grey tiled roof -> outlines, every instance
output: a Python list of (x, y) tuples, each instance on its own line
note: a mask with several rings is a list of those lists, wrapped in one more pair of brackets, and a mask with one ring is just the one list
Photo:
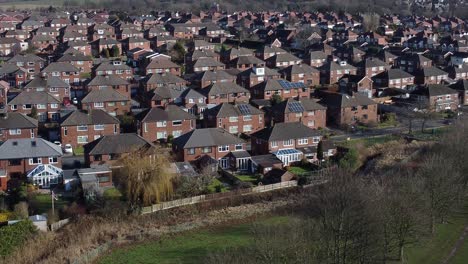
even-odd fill
[(186, 120), (191, 120), (196, 119), (196, 117), (190, 114), (179, 107), (175, 105), (168, 105), (165, 109), (159, 108), (152, 108), (147, 111), (143, 112), (140, 116), (142, 122), (150, 122), (163, 121)]
[(105, 102), (128, 101), (130, 100), (130, 99), (111, 88), (107, 88), (109, 89), (104, 89), (94, 90), (90, 91), (82, 100), (83, 103)]
[(85, 152), (87, 154), (94, 155), (115, 154), (119, 154), (128, 153), (132, 151), (136, 151), (145, 148), (149, 148), (154, 146), (154, 145), (138, 135), (134, 133), (125, 133), (127, 134), (107, 135), (103, 136), (89, 143), (84, 146)]
[(60, 147), (53, 143), (48, 141), (41, 138), (37, 138), (33, 139), (10, 139), (4, 142), (0, 147), (0, 160), (11, 159), (33, 158), (38, 157), (57, 157), (62, 156), (62, 151)]
[(44, 91), (23, 91), (14, 98), (8, 102), (8, 105), (14, 105), (35, 104), (46, 104), (57, 103), (61, 103), (57, 98), (48, 93)]
[(356, 94), (352, 96), (344, 94), (336, 93), (326, 93), (321, 101), (321, 103), (329, 107), (347, 108), (350, 107), (368, 105), (372, 105), (377, 104), (376, 102), (366, 96), (360, 94)]
[(37, 128), (38, 126), (38, 122), (37, 120), (26, 115), (21, 113), (15, 112), (8, 112), (10, 113), (6, 113), (4, 117), (0, 117), (0, 128), (4, 129), (25, 128)]
[(29, 88), (51, 88), (49, 87), (56, 88), (65, 88), (70, 87), (70, 85), (59, 78), (54, 76), (52, 76), (48, 78), (47, 79), (42, 77), (37, 77), (30, 81), (25, 87), (26, 89)]
[(54, 62), (50, 64), (47, 67), (42, 70), (42, 72), (79, 72), (79, 69), (74, 66), (70, 63), (66, 62)]
[(256, 132), (252, 134), (252, 137), (259, 138), (268, 141), (276, 141), (294, 139), (304, 138), (308, 137), (321, 136), (320, 132), (314, 129), (309, 128), (301, 123), (277, 123), (272, 127), (268, 127)]
[[(222, 103), (210, 109), (205, 110), (204, 114), (209, 115), (213, 115), (217, 117), (228, 117), (235, 116), (254, 115), (258, 115), (263, 113), (262, 111), (246, 103), (244, 104), (240, 104)], [(240, 110), (240, 106), (245, 107), (249, 110), (250, 114), (242, 113)]]
[(216, 83), (212, 84), (208, 87), (201, 90), (200, 92), (204, 94), (211, 95), (223, 94), (238, 93), (248, 93), (250, 92), (246, 89), (234, 83)]
[(105, 76), (97, 76), (92, 79), (88, 84), (88, 86), (112, 86), (125, 85), (129, 85), (129, 83), (125, 80), (115, 75), (107, 75)]
[(93, 109), (86, 112), (87, 111), (76, 110), (70, 113), (62, 118), (61, 126), (71, 126), (84, 125), (107, 124), (119, 124), (119, 120), (115, 117), (102, 110), (98, 109)]
[(239, 138), (220, 128), (205, 128), (203, 129), (196, 129), (182, 135), (174, 140), (174, 144), (182, 148), (192, 148), (201, 147), (216, 146), (234, 144), (240, 144), (245, 142)]
[(285, 113), (290, 113), (289, 105), (294, 102), (297, 102), (301, 104), (304, 109), (304, 111), (325, 110), (326, 110), (326, 107), (316, 102), (312, 99), (309, 99), (305, 98), (298, 100), (290, 98), (287, 100), (285, 100), (277, 104), (272, 107), (272, 111), (276, 112)]

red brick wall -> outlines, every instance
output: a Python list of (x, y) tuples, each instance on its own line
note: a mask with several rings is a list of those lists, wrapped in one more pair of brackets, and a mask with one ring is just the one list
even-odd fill
[[(140, 127), (139, 128), (140, 132), (140, 136), (147, 140), (151, 142), (157, 141), (157, 132), (166, 132), (167, 136), (172, 135), (174, 131), (181, 130), (181, 134), (187, 133), (194, 129), (196, 125), (194, 120), (183, 120), (181, 125), (177, 126), (173, 126), (171, 121), (166, 121), (166, 127), (157, 127), (156, 122), (144, 122), (140, 123)], [(145, 129), (146, 126), (146, 131)]]
[[(211, 153), (204, 153), (202, 152), (202, 148), (195, 148), (195, 153), (190, 155), (188, 154), (188, 150), (186, 149), (178, 150), (180, 149), (175, 149), (175, 152), (177, 156), (177, 160), (180, 161), (193, 161), (205, 155), (208, 155), (213, 158), (217, 160), (227, 156), (230, 152), (231, 151), (235, 149), (235, 145), (229, 145), (229, 151), (223, 152), (219, 152), (217, 146), (210, 147), (211, 149)], [(243, 150), (245, 150), (245, 143), (241, 145), (243, 145)]]
[(31, 138), (31, 130), (32, 130), (34, 134), (34, 138), (37, 137), (37, 128), (31, 128), (33, 129), (26, 128), (28, 129), (21, 129), (21, 134), (19, 135), (10, 135), (9, 130), (10, 129), (6, 129), (2, 131), (4, 133), (0, 133), (0, 141), (5, 141), (9, 139), (10, 139)]
[(82, 103), (82, 109), (100, 109), (105, 111), (108, 113), (114, 113), (117, 115), (123, 115), (129, 112), (130, 110), (130, 103), (129, 101), (125, 101), (125, 105), (121, 105), (121, 102), (115, 102), (115, 105), (113, 106), (109, 106), (109, 102), (105, 102), (103, 108), (96, 107), (95, 108), (94, 103)]
[[(82, 144), (78, 143), (77, 136), (88, 136), (88, 143), (96, 139), (93, 137), (100, 135), (100, 136), (118, 134), (120, 133), (120, 125), (115, 123), (115, 131), (114, 128), (114, 124), (104, 124), (104, 130), (95, 130), (93, 125), (88, 125), (88, 131), (78, 131), (76, 126), (68, 126), (60, 128), (60, 133), (62, 145), (71, 144), (73, 148), (75, 148), (81, 145), (84, 145), (85, 143)], [(65, 130), (67, 134), (65, 136)]]
[[(231, 122), (229, 121), (229, 117), (225, 118), (208, 117), (205, 119), (205, 123), (206, 127), (214, 128), (215, 127), (219, 127), (224, 129), (228, 131), (231, 126), (237, 126), (238, 128), (238, 133), (244, 133), (249, 134), (257, 131), (264, 128), (265, 127), (265, 123), (264, 116), (263, 114), (259, 115), (252, 115), (251, 121), (247, 120), (245, 122), (243, 116), (239, 116), (237, 122)], [(242, 129), (244, 125), (250, 125), (252, 126), (252, 130), (250, 132), (246, 132)]]

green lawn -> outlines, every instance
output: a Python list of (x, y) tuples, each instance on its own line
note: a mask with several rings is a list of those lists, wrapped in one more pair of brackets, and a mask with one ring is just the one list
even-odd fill
[(223, 192), (227, 191), (227, 190), (226, 186), (219, 180), (220, 179), (214, 178), (210, 185), (209, 184), (207, 188), (210, 193), (215, 193), (216, 191), (216, 186), (221, 186), (221, 192)]
[(466, 264), (468, 261), (468, 238), (465, 238), (463, 245), (460, 247), (459, 248), (456, 254), (449, 262), (451, 264)]
[(358, 144), (362, 144), (366, 147), (370, 147), (377, 144), (382, 144), (391, 141), (400, 139), (400, 137), (399, 136), (391, 135), (384, 135), (386, 136), (371, 137), (355, 139), (352, 139), (348, 141), (345, 141), (337, 143), (338, 145), (346, 147), (353, 147), (357, 145)]
[(75, 156), (84, 155), (84, 148), (81, 146), (79, 146), (75, 148), (74, 147), (73, 152)]
[[(37, 194), (32, 196), (29, 200), (30, 208), (33, 209), (35, 214), (40, 214), (47, 213), (52, 207), (51, 203), (52, 205), (51, 195), (49, 194)], [(61, 198), (58, 198), (60, 199), (54, 201), (54, 206), (56, 210), (57, 210), (69, 204), (69, 202), (68, 201)]]
[(257, 175), (246, 175), (240, 174), (235, 176), (236, 177), (241, 181), (246, 182), (250, 182), (257, 185), (258, 181)]
[(309, 172), (313, 170), (312, 169), (305, 167), (294, 166), (290, 166), (288, 169), (288, 171), (296, 175), (301, 175)]
[[(164, 238), (160, 241), (153, 241), (129, 247), (115, 249), (111, 254), (103, 257), (98, 263), (104, 264), (133, 263), (156, 263), (160, 264), (169, 263), (203, 263), (203, 261), (209, 253), (219, 251), (227, 248), (241, 246), (247, 246), (252, 243), (250, 231), (251, 224), (242, 224), (234, 226), (221, 227), (205, 230), (189, 232), (170, 238)], [(286, 222), (291, 218), (287, 217), (278, 216), (261, 220), (257, 222), (269, 225), (273, 225)]]
[[(442, 224), (437, 226), (436, 234), (433, 238), (423, 241), (417, 245), (411, 247), (406, 250), (406, 263), (414, 264), (418, 264), (422, 263), (427, 264), (438, 264), (444, 261), (445, 259), (450, 253), (462, 233), (464, 228), (468, 223), (468, 203), (463, 208), (454, 213), (450, 218), (447, 224)], [(466, 242), (459, 250), (450, 263), (468, 263), (468, 243)]]

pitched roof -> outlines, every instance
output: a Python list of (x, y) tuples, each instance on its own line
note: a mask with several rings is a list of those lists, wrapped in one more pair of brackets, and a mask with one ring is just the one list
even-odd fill
[(371, 99), (366, 96), (360, 94), (356, 94), (352, 96), (346, 94), (336, 93), (325, 93), (324, 97), (323, 98), (320, 102), (327, 106), (328, 107), (332, 107), (345, 108), (359, 106), (367, 105), (371, 105), (378, 104), (373, 100)]
[(170, 73), (164, 73), (160, 74), (151, 74), (149, 78), (147, 79), (146, 83), (149, 84), (178, 84), (182, 83), (182, 84), (186, 83), (186, 81), (178, 76), (175, 75)]
[(284, 73), (289, 76), (289, 75), (294, 74), (306, 74), (319, 73), (319, 71), (315, 68), (306, 64), (301, 64), (297, 65), (291, 65), (279, 71), (283, 73)]
[(91, 155), (119, 154), (128, 153), (130, 152), (153, 147), (154, 145), (138, 135), (134, 133), (128, 133), (124, 134), (110, 135), (105, 135), (85, 145), (84, 144), (85, 153)]
[(83, 103), (106, 102), (119, 101), (129, 101), (130, 99), (126, 96), (123, 95), (111, 88), (107, 88), (109, 89), (104, 89), (94, 90), (90, 91), (82, 100)]
[(5, 129), (12, 129), (17, 128), (15, 129), (24, 128), (37, 128), (38, 126), (38, 122), (37, 120), (26, 115), (21, 113), (15, 112), (4, 113), (6, 114), (2, 117), (0, 117), (0, 128)]
[(71, 63), (67, 62), (51, 62), (47, 67), (42, 70), (42, 72), (79, 72), (79, 69), (72, 65)]
[(151, 122), (163, 121), (186, 120), (191, 120), (196, 119), (196, 117), (180, 108), (179, 106), (173, 105), (168, 105), (165, 109), (159, 108), (152, 108), (139, 114), (137, 118), (141, 120), (141, 122)]
[(129, 85), (129, 83), (125, 80), (115, 75), (109, 75), (103, 76), (97, 75), (99, 76), (95, 76), (88, 84), (88, 86), (114, 86), (125, 85)]
[(217, 117), (226, 117), (237, 116), (252, 115), (256, 115), (263, 114), (263, 112), (249, 104), (245, 103), (246, 104), (240, 104), (222, 103), (212, 108), (205, 110), (204, 114), (212, 114)]
[(239, 144), (244, 143), (244, 141), (221, 128), (206, 128), (202, 129), (196, 129), (182, 135), (174, 140), (174, 144), (182, 148), (192, 148), (201, 147), (216, 146), (234, 144)]
[(41, 138), (36, 138), (32, 139), (9, 139), (3, 143), (0, 147), (0, 160), (11, 159), (21, 159), (25, 158), (46, 157), (55, 157), (62, 156), (62, 149), (54, 143), (48, 141)]
[(20, 93), (14, 98), (8, 102), (8, 105), (15, 105), (34, 104), (44, 104), (61, 103), (57, 98), (48, 93), (44, 91), (24, 91)]
[[(326, 110), (326, 107), (316, 102), (312, 99), (305, 98), (301, 98), (300, 101), (292, 98), (287, 99), (289, 100), (285, 100), (275, 105), (270, 109), (275, 112), (285, 113), (310, 111), (321, 110)], [(294, 108), (295, 104), (299, 104), (303, 107), (298, 109)]]
[(308, 137), (321, 136), (320, 132), (314, 129), (308, 127), (299, 122), (295, 122), (293, 123), (277, 123), (272, 127), (268, 127), (258, 131), (252, 134), (251, 136), (257, 138), (262, 139), (266, 141), (279, 141), (284, 140), (304, 138)]
[(61, 126), (71, 126), (84, 125), (107, 124), (119, 124), (119, 120), (115, 117), (102, 110), (98, 109), (94, 109), (87, 111), (77, 110), (73, 111), (62, 118)]
[(226, 83), (216, 83), (212, 84), (206, 88), (205, 88), (200, 91), (202, 94), (209, 95), (223, 94), (238, 93), (248, 93), (250, 92), (246, 89), (234, 83), (228, 82), (224, 82)]
[(47, 78), (41, 77), (36, 77), (32, 80), (24, 87), (25, 89), (30, 88), (66, 88), (70, 87), (70, 85), (59, 78), (54, 76), (51, 76)]

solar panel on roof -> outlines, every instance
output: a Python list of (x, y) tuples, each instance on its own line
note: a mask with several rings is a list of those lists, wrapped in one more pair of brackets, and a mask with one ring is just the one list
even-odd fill
[(304, 112), (304, 109), (301, 103), (299, 102), (290, 102), (288, 105), (288, 107), (289, 111), (297, 113), (302, 112)]
[(238, 107), (240, 111), (243, 115), (247, 115), (251, 114), (250, 108), (247, 106), (249, 105), (243, 104), (239, 105)]

